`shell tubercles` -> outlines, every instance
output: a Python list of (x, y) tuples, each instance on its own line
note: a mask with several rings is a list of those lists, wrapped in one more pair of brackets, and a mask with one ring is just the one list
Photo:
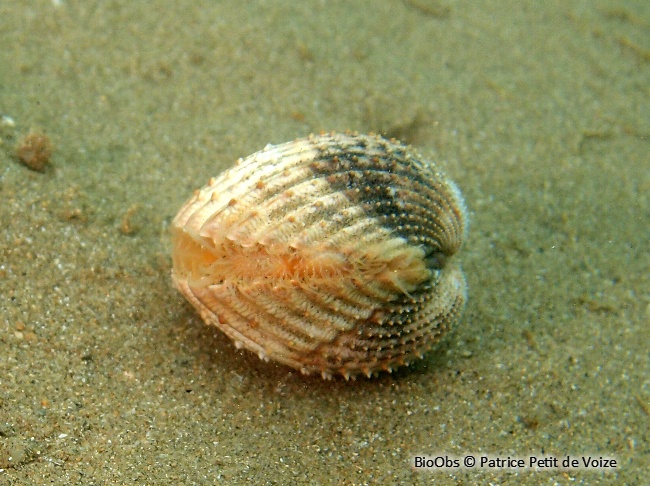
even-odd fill
[(326, 379), (338, 374), (347, 378), (402, 367), (430, 350), (458, 319), (466, 299), (465, 279), (454, 257), (467, 233), (467, 217), (464, 202), (458, 187), (410, 147), (378, 136), (332, 133), (311, 136), (276, 146), (271, 145), (247, 157), (194, 193), (179, 211), (172, 224), (173, 252), (172, 280), (206, 322), (219, 328), (240, 347), (255, 352), (263, 359), (280, 362), (306, 374), (319, 373)]

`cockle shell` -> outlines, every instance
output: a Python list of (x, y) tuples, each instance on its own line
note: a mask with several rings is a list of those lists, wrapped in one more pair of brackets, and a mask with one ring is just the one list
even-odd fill
[(451, 257), (459, 250), (467, 229), (465, 203), (456, 185), (409, 147), (377, 136), (331, 133), (308, 137), (276, 146), (270, 145), (244, 159), (192, 195), (173, 220), (173, 282), (206, 321), (224, 331), (237, 345), (306, 373), (318, 372), (326, 379), (337, 373), (347, 378), (361, 373), (368, 374), (406, 364), (433, 347), (459, 317), (467, 293), (462, 271)]

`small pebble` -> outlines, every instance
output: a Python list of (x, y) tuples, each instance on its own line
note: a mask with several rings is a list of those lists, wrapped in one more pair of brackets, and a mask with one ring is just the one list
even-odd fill
[(46, 134), (37, 131), (33, 131), (21, 138), (16, 147), (16, 155), (22, 164), (35, 171), (44, 172), (47, 166), (49, 165), (52, 152), (52, 145), (50, 139)]

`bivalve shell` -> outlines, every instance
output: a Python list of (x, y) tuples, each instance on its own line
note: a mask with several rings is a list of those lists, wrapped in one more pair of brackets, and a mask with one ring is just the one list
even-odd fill
[(468, 229), (464, 201), (456, 185), (410, 147), (378, 136), (331, 133), (300, 139), (277, 146), (270, 145), (242, 160), (194, 194), (181, 209), (172, 223), (173, 251), (173, 281), (206, 322), (219, 328), (238, 345), (255, 352), (263, 359), (278, 361), (308, 374), (316, 371), (326, 378), (338, 373), (346, 378), (405, 365), (432, 348), (459, 318), (466, 298), (466, 287), (462, 272), (452, 256), (458, 252)]

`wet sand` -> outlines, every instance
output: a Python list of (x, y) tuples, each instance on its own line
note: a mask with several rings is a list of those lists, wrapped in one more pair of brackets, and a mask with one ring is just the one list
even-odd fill
[[(0, 12), (0, 270), (0, 484), (476, 484), (641, 484), (650, 467), (650, 293), (650, 197), (649, 8), (647, 2), (460, 2), (425, 0), (266, 2), (159, 2), (155, 3), (56, 1), (2, 3)], [(469, 286), (469, 301), (460, 324), (439, 349), (413, 367), (372, 379), (322, 381), (236, 350), (228, 339), (203, 323), (170, 283), (168, 223), (189, 194), (242, 155), (313, 132), (347, 129), (388, 134), (412, 143), (443, 166), (464, 192), (471, 214), (470, 237), (460, 256)], [(504, 457), (592, 455), (618, 459), (614, 471), (487, 469), (422, 471), (412, 468), (413, 455), (463, 457), (471, 453)], [(54, 148), (51, 165), (41, 174), (16, 160), (14, 146), (31, 128), (47, 133)]]

